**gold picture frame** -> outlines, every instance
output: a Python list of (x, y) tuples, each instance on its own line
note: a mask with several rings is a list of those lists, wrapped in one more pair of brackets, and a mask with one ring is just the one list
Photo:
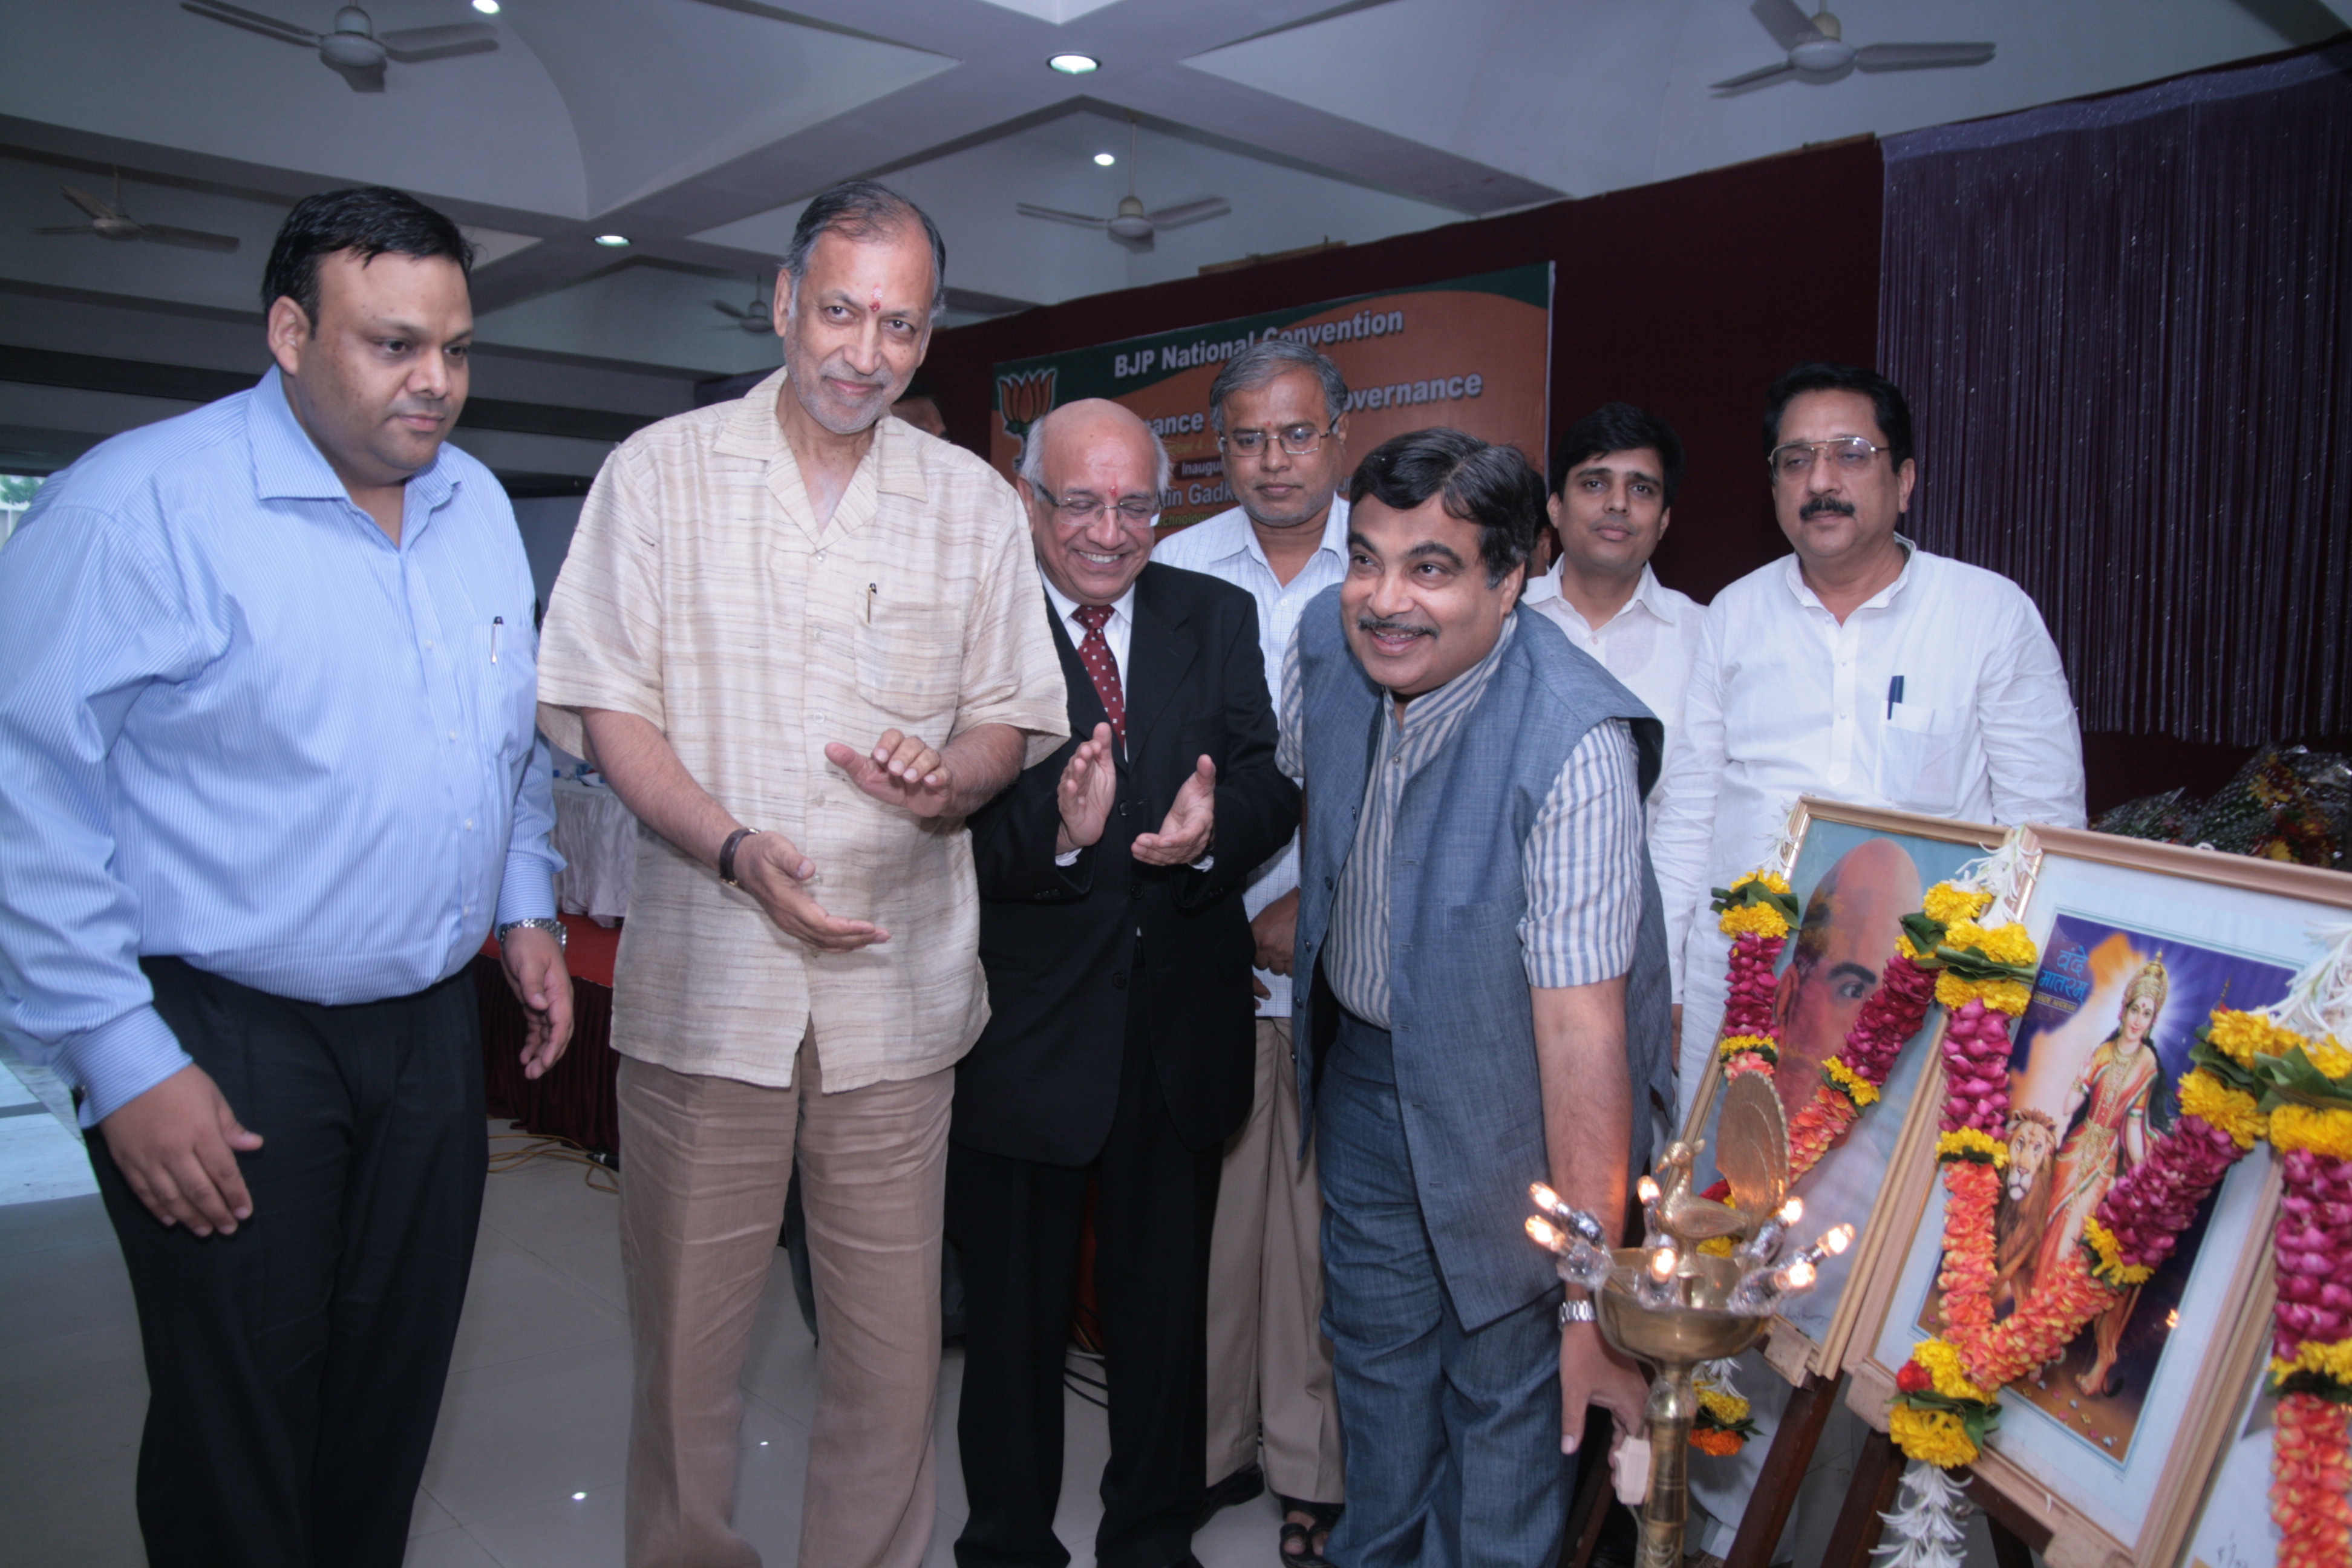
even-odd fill
[[(1889, 1173), (1908, 1168), (1922, 1140), (1931, 1145), (1942, 1076), (1938, 1058), (1942, 1009), (1931, 1007), (1921, 1032), (1906, 1044), (1878, 1102), (1791, 1191), (1808, 1204), (1802, 1232), (1809, 1237), (1842, 1222), (1855, 1226), (1855, 1239), (1844, 1256), (1830, 1260), (1812, 1292), (1789, 1299), (1770, 1328), (1762, 1353), (1774, 1371), (1793, 1386), (1811, 1374), (1835, 1376), (1862, 1312), (1861, 1287), (1873, 1274), (1891, 1211)], [(1863, 852), (1877, 860), (1879, 898), (1854, 908), (1870, 920), (1871, 940), (1851, 952), (1832, 945), (1815, 967), (1824, 985), (1853, 985), (1866, 972), (1873, 990), (1904, 916), (1916, 910), (1926, 888), (2003, 845), (2007, 829), (1805, 796), (1795, 805), (1783, 835), (1780, 870), (1803, 912), (1818, 916), (1829, 901), (1821, 884), (1866, 844), (1892, 844), (1903, 853), (1900, 864), (1882, 850)], [(1790, 1039), (1783, 1047), (1784, 1100), (1813, 1089), (1801, 1062), (1833, 1049), (1869, 991), (1810, 1006), (1812, 976), (1797, 981), (1803, 933), (1792, 932), (1783, 951), (1782, 977), (1796, 1022), (1810, 1016), (1831, 1020), (1816, 1032), (1838, 1038)], [(1722, 1063), (1712, 1055), (1680, 1136), (1695, 1145), (1710, 1145), (1723, 1083)], [(1701, 1185), (1714, 1179), (1708, 1151), (1701, 1148)], [(1822, 923), (1832, 945), (1841, 941), (1834, 911)], [(1861, 963), (1833, 962), (1842, 956), (1860, 958)]]
[[(2042, 1247), (2068, 1246), (2068, 1219), (2096, 1205), (2095, 1152), (2131, 1148), (2122, 1132), (2084, 1131), (2103, 1114), (2103, 1088), (2146, 1049), (2150, 1077), (2137, 1091), (2150, 1118), (2211, 1005), (2260, 1006), (2284, 994), (2284, 979), (2317, 953), (2311, 929), (2352, 909), (2352, 875), (2040, 825), (2021, 831), (2040, 868), (2021, 917), (2042, 950), (2033, 1002), (2018, 1026), (2011, 1135), (2064, 1084), (2047, 1164), (2022, 1177), (2012, 1161), (2003, 1213), (2021, 1215), (2020, 1238)], [(2265, 1144), (2232, 1169), (2157, 1277), (2084, 1328), (2054, 1362), (2002, 1391), (2003, 1421), (1971, 1469), (1979, 1480), (2052, 1534), (2044, 1558), (2054, 1568), (2174, 1568), (2196, 1519), (2209, 1475), (2242, 1405), (2245, 1357), (2266, 1331), (2278, 1179)], [(1942, 1247), (1943, 1193), (1931, 1150), (1914, 1148), (1890, 1184), (1888, 1220), (1846, 1359), (1849, 1405), (1881, 1432), (1886, 1430), (1896, 1371), (1927, 1332)], [(2153, 972), (2164, 986), (2154, 1016), (2128, 1025), (2130, 1000)], [(2046, 1177), (2043, 1211), (2031, 1208), (2036, 1177)]]

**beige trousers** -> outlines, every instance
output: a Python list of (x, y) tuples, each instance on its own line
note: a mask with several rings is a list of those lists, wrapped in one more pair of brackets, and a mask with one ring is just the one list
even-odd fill
[(1323, 1287), (1319, 1238), (1321, 1206), (1315, 1158), (1297, 1159), (1299, 1110), (1288, 1020), (1257, 1019), (1255, 1084), (1250, 1117), (1226, 1145), (1211, 1254), (1208, 1317), (1208, 1477), (1212, 1484), (1261, 1460), (1270, 1489), (1282, 1496), (1326, 1504), (1344, 1501), (1343, 1455), (1330, 1343), (1320, 1330)]
[(940, 1279), (945, 1163), (953, 1071), (824, 1095), (813, 1037), (803, 1041), (791, 1089), (677, 1071), (624, 1058), (617, 1080), (622, 1147), (621, 1234), (635, 1362), (624, 1531), (629, 1568), (758, 1568), (758, 1551), (731, 1527), (741, 1401), (738, 1386), (753, 1321), (774, 1258), (797, 1140), (819, 1321), (818, 1384), (796, 1560), (814, 1568), (919, 1568), (930, 1542), (936, 1501), (934, 1420), (940, 1348)]

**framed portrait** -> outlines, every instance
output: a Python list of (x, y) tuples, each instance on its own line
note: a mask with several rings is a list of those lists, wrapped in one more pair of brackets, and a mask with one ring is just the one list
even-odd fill
[[(2023, 919), (2042, 954), (2029, 1005), (2015, 1026), (2010, 1079), (2011, 1155), (1995, 1222), (1996, 1316), (2032, 1298), (2037, 1276), (2074, 1246), (2106, 1192), (2179, 1115), (2174, 1092), (2198, 1031), (2215, 1006), (2258, 1007), (2282, 1000), (2295, 970), (2318, 953), (2312, 929), (2352, 908), (2352, 875), (2039, 826), (2027, 831), (2039, 865)], [(1977, 1475), (2053, 1531), (2053, 1559), (2172, 1566), (2193, 1519), (2200, 1490), (2237, 1406), (2244, 1364), (2232, 1354), (2250, 1300), (2263, 1295), (2279, 1188), (2267, 1144), (2231, 1169), (2154, 1276), (2084, 1328), (2055, 1360), (2002, 1390), (2000, 1426), (1974, 1468)], [(1864, 1297), (1849, 1403), (1884, 1431), (1896, 1372), (1918, 1341), (1938, 1333), (1945, 1195), (1930, 1152), (1908, 1161), (1894, 1185), (1885, 1249)]]
[[(1802, 922), (1784, 943), (1774, 999), (1781, 1042), (1774, 1085), (1790, 1117), (1814, 1096), (1823, 1059), (1836, 1053), (1895, 953), (1902, 918), (1919, 910), (1925, 890), (2000, 846), (2007, 830), (1806, 797), (1795, 807), (1785, 839), (1791, 848), (1785, 869)], [(1942, 1081), (1935, 1044), (1943, 1012), (1932, 1006), (1919, 1033), (1905, 1045), (1875, 1102), (1791, 1189), (1806, 1205), (1799, 1234), (1807, 1240), (1843, 1222), (1856, 1227), (1853, 1246), (1823, 1265), (1814, 1290), (1787, 1300), (1772, 1326), (1764, 1358), (1791, 1384), (1811, 1373), (1832, 1376), (1840, 1366), (1861, 1303), (1850, 1282), (1869, 1278), (1880, 1247), (1889, 1174), (1912, 1143), (1933, 1137), (1936, 1096), (1921, 1088)], [(1682, 1135), (1699, 1148), (1694, 1184), (1702, 1189), (1718, 1178), (1712, 1156), (1724, 1083), (1720, 1061), (1712, 1061)]]

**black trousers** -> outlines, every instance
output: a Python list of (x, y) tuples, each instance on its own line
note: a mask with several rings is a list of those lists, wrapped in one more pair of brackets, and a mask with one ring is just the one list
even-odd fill
[(1064, 1471), (1064, 1357), (1075, 1298), (1086, 1185), (1090, 1172), (1098, 1178), (1095, 1281), (1106, 1342), (1110, 1456), (1099, 1487), (1104, 1507), (1095, 1553), (1099, 1568), (1158, 1568), (1185, 1560), (1206, 1487), (1205, 1310), (1211, 1228), (1215, 1211), (1223, 1145), (1194, 1152), (1179, 1138), (1150, 1062), (1130, 1031), (1112, 1129), (1093, 1167), (1066, 1167), (994, 1155), (951, 1142), (947, 1176), (946, 1230), (963, 1260), (967, 1350), (957, 1430), (971, 1513), (954, 1549), (960, 1568), (1063, 1568), (1070, 1557), (1052, 1531)]
[(130, 1189), (98, 1130), (89, 1138), (90, 1155), (135, 1292), (151, 1394), (137, 1475), (137, 1507), (150, 1563), (166, 1568), (398, 1568), (440, 1403), (478, 1230), (488, 1160), (478, 1019), (472, 982), (465, 973), (413, 996), (336, 1008), (282, 999), (165, 959), (144, 961), (160, 1013), (263, 1148), (238, 1157), (254, 1211), (234, 1234), (203, 1238), (157, 1221)]

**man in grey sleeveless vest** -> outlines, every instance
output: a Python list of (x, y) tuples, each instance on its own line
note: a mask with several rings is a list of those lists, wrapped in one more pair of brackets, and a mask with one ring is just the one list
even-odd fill
[(1295, 1033), (1304, 1136), (1316, 1138), (1325, 1204), (1326, 1330), (1334, 1342), (1350, 1501), (1327, 1552), (1342, 1568), (1548, 1563), (1556, 1553), (1588, 1403), (1610, 1409), (1621, 1430), (1637, 1429), (1645, 1387), (1635, 1370), (1608, 1355), (1584, 1300), (1564, 1302), (1549, 1256), (1524, 1237), (1528, 1184), (1541, 1179), (1614, 1228), (1630, 1172), (1644, 1155), (1652, 1098), (1671, 1096), (1664, 922), (1643, 843), (1643, 796), (1657, 773), (1661, 727), (1645, 708), (1545, 618), (1516, 608), (1546, 496), (1543, 482), (1517, 451), (1443, 428), (1397, 437), (1370, 453), (1351, 480), (1348, 577), (1307, 607), (1286, 662), (1282, 768), (1306, 780)]

